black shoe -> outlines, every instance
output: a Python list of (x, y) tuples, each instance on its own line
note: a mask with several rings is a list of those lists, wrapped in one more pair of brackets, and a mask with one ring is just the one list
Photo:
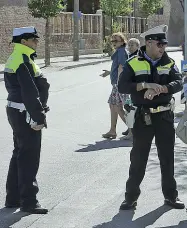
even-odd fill
[(128, 129), (124, 132), (122, 132), (122, 135), (126, 135), (125, 136), (129, 134), (129, 129)]
[(8, 208), (19, 208), (20, 207), (20, 203), (18, 202), (13, 202), (15, 203), (11, 202), (12, 203), (8, 202), (5, 202), (5, 207)]
[(135, 209), (135, 208), (137, 205), (137, 201), (129, 202), (128, 202), (125, 200), (124, 200), (121, 205), (120, 208), (120, 210), (126, 210)]
[(177, 199), (172, 200), (174, 199), (170, 200), (172, 199), (165, 199), (164, 203), (166, 204), (164, 205), (168, 205), (176, 209), (184, 209), (185, 207), (184, 203), (182, 201), (181, 202), (179, 198), (175, 198)]
[(41, 205), (39, 204), (34, 205), (36, 206), (22, 207), (21, 206), (20, 211), (25, 212), (32, 214), (47, 214), (48, 213), (48, 209), (41, 207)]

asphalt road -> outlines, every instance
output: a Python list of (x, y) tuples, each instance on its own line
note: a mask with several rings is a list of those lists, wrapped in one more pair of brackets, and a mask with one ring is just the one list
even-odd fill
[[(49, 214), (44, 216), (38, 215), (27, 215), (20, 212), (8, 209), (4, 209), (5, 191), (5, 186), (7, 171), (12, 149), (12, 133), (7, 121), (5, 112), (6, 98), (6, 93), (3, 82), (0, 83), (0, 127), (1, 131), (0, 138), (0, 158), (1, 162), (0, 171), (1, 180), (0, 181), (0, 228), (6, 228), (10, 227), (17, 228), (127, 228), (187, 228), (187, 214), (185, 210), (170, 210), (170, 208), (163, 205), (163, 198), (160, 185), (160, 170), (154, 141), (153, 143), (145, 178), (141, 186), (142, 193), (138, 202), (138, 206), (136, 211), (119, 212), (119, 206), (124, 199), (125, 183), (128, 177), (129, 159), (129, 153), (131, 149), (131, 142), (120, 140), (121, 132), (126, 128), (120, 119), (117, 128), (118, 136), (116, 140), (110, 141), (102, 139), (101, 135), (109, 130), (110, 116), (107, 102), (111, 87), (109, 78), (104, 79), (98, 76), (102, 69), (110, 69), (110, 63), (102, 64), (65, 71), (56, 72), (47, 74), (48, 79), (51, 84), (49, 104), (51, 111), (48, 115), (48, 129), (43, 131), (43, 140), (41, 162), (38, 178), (40, 189), (38, 197), (42, 204), (50, 209)], [(177, 139), (176, 142), (176, 157), (175, 155), (176, 179), (178, 184), (179, 196), (187, 205), (187, 162), (186, 158), (187, 154), (186, 146)], [(170, 53), (179, 66), (182, 57), (180, 52)], [(180, 93), (176, 95), (178, 105)]]

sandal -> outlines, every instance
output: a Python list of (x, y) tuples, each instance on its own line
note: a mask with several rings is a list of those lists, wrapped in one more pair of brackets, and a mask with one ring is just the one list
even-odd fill
[(108, 139), (116, 139), (117, 135), (116, 133), (115, 135), (108, 133), (104, 134), (103, 133), (102, 137)]

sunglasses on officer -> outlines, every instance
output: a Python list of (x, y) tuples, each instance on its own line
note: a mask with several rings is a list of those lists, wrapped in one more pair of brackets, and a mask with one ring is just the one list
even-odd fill
[(164, 42), (159, 42), (157, 43), (156, 44), (158, 48), (163, 48), (161, 47), (167, 46), (167, 42), (162, 43)]
[(167, 46), (167, 42), (162, 42), (154, 40), (153, 39), (150, 43), (154, 44), (158, 47), (156, 48), (162, 48), (166, 46)]

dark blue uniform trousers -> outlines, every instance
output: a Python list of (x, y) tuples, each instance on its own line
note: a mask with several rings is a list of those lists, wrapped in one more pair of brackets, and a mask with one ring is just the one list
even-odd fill
[(127, 201), (131, 202), (137, 200), (140, 194), (140, 185), (144, 177), (147, 163), (152, 141), (155, 136), (155, 142), (157, 149), (160, 162), (162, 186), (162, 190), (163, 194), (166, 199), (175, 199), (178, 195), (176, 187), (176, 182), (174, 176), (174, 150), (175, 138), (174, 119), (174, 115), (172, 111), (166, 111), (158, 113), (151, 114), (152, 125), (146, 125), (144, 119), (144, 113), (142, 113), (142, 110), (138, 109), (136, 114), (134, 126), (133, 131), (133, 147), (130, 156), (130, 160), (131, 162), (129, 172), (129, 178), (126, 184), (126, 191), (125, 196)]
[(37, 174), (39, 166), (41, 145), (41, 131), (34, 131), (26, 121), (26, 111), (21, 112), (16, 109), (7, 107), (7, 112), (8, 120), (11, 126), (13, 131), (14, 147), (13, 154), (10, 162), (6, 186), (7, 195), (6, 198), (6, 202), (12, 204), (16, 203), (20, 203), (22, 207), (33, 206), (37, 203), (36, 195), (39, 191), (36, 179)]

